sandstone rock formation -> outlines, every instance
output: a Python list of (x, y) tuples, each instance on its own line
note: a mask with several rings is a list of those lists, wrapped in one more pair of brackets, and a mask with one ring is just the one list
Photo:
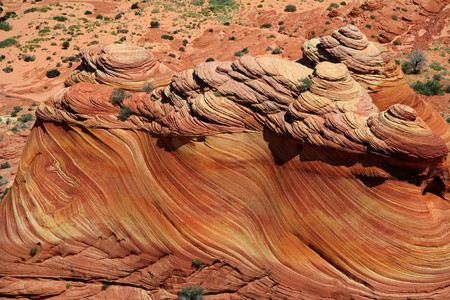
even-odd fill
[[(443, 299), (450, 297), (450, 242), (447, 232), (450, 222), (448, 147), (448, 127), (405, 84), (401, 73), (382, 47), (369, 43), (355, 27), (348, 26), (321, 40), (313, 40), (304, 45), (304, 64), (274, 58), (245, 56), (233, 62), (210, 62), (173, 74), (169, 85), (159, 85), (149, 93), (136, 91), (142, 82), (165, 82), (169, 72), (144, 51), (133, 48), (140, 56), (125, 63), (119, 57), (129, 46), (84, 49), (83, 64), (68, 80), (68, 86), (38, 107), (38, 120), (29, 137), (12, 190), (0, 204), (0, 295), (5, 297), (78, 299), (85, 297), (144, 299), (176, 299), (179, 291), (186, 286), (203, 286), (207, 299)], [(121, 102), (113, 103), (110, 99), (116, 86), (129, 89)], [(139, 73), (140, 61), (153, 61), (145, 76)], [(118, 120), (117, 115), (127, 107), (131, 115), (125, 122)], [(201, 261), (201, 269), (192, 265), (193, 258)], [(123, 65), (114, 66), (107, 61), (122, 61)]]

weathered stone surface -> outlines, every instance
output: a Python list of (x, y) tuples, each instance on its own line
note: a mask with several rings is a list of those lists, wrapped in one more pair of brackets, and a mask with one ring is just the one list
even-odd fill
[[(313, 68), (297, 63), (274, 58), (243, 57), (233, 62), (209, 62), (172, 75), (170, 84), (155, 88), (151, 93), (137, 92), (130, 88), (120, 103), (109, 100), (115, 86), (131, 86), (129, 82), (120, 85), (120, 72), (110, 81), (80, 82), (62, 90), (39, 107), (37, 122), (29, 137), (12, 190), (0, 204), (0, 295), (4, 297), (51, 297), (65, 299), (93, 297), (113, 299), (175, 299), (184, 286), (204, 286), (208, 299), (431, 299), (446, 299), (450, 294), (450, 241), (446, 229), (450, 224), (448, 145), (448, 123), (438, 121), (428, 106), (407, 87), (400, 71), (385, 50), (369, 42), (354, 27), (346, 27), (330, 37), (304, 45), (305, 59)], [(129, 107), (132, 115), (125, 122), (117, 119), (120, 110)], [(192, 259), (199, 259), (203, 266), (198, 269), (192, 265)], [(150, 70), (144, 81), (152, 80)]]

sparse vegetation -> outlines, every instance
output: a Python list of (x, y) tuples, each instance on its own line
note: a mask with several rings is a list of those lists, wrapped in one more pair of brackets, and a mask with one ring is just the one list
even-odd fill
[(206, 59), (206, 62), (210, 62), (215, 61), (213, 57), (210, 57)]
[(398, 20), (398, 17), (395, 15), (393, 15), (392, 18), (394, 20)]
[(193, 259), (192, 266), (193, 266), (197, 269), (199, 269), (203, 268), (203, 266), (202, 262), (198, 259)]
[(56, 16), (52, 18), (54, 19), (52, 20), (55, 20), (59, 22), (63, 22), (67, 20), (67, 18), (63, 16)]
[(8, 38), (0, 42), (0, 48), (5, 48), (17, 45), (19, 44), (18, 41), (13, 38)]
[(203, 299), (204, 296), (203, 289), (202, 287), (194, 286), (195, 287), (185, 286), (179, 293), (179, 299), (182, 300), (199, 300)]
[(297, 9), (295, 5), (287, 5), (284, 10), (286, 12), (295, 12)]
[(38, 247), (32, 247), (30, 250), (30, 254), (33, 258), (37, 253), (38, 251)]
[(92, 11), (87, 10), (87, 12), (86, 10), (84, 14), (87, 15), (92, 15), (93, 14)]
[(59, 70), (55, 69), (53, 69), (48, 71), (47, 70), (46, 76), (49, 78), (53, 78), (57, 77), (61, 74)]
[(63, 49), (66, 49), (70, 47), (70, 42), (66, 41), (65, 42), (64, 41), (62, 45)]
[(151, 21), (150, 26), (152, 28), (158, 28), (160, 27), (160, 23), (157, 21)]
[(103, 283), (102, 286), (102, 290), (105, 290), (111, 285), (107, 283)]
[(282, 48), (276, 48), (272, 50), (272, 54), (276, 54), (277, 55), (278, 54), (282, 54), (283, 53), (281, 49)]
[(12, 167), (11, 166), (9, 162), (4, 162), (6, 163), (1, 163), (0, 165), (0, 169), (4, 169)]
[(3, 68), (3, 70), (5, 73), (9, 73), (13, 72), (13, 68), (10, 66), (6, 66), (8, 67)]
[(432, 79), (434, 80), (428, 80), (425, 84), (420, 81), (416, 81), (416, 83), (411, 87), (414, 89), (420, 94), (427, 95), (427, 96), (438, 95), (444, 95), (444, 91), (442, 90), (443, 86), (439, 81)]
[(402, 63), (402, 71), (406, 74), (418, 74), (422, 71), (425, 66), (427, 62), (427, 57), (424, 51), (420, 49), (418, 49), (406, 57), (409, 60)]
[(160, 38), (168, 40), (173, 40), (174, 38), (175, 37), (165, 34), (164, 34), (160, 36), (162, 37)]
[(148, 82), (142, 87), (141, 91), (148, 93), (148, 94), (152, 92), (154, 88), (153, 84), (150, 82)]
[(120, 88), (115, 88), (113, 92), (110, 97), (110, 100), (114, 103), (121, 103), (125, 96), (125, 92), (124, 89)]
[(123, 108), (122, 108), (117, 117), (120, 121), (126, 121), (131, 115), (131, 108), (127, 107)]
[(10, 31), (12, 28), (9, 23), (5, 21), (1, 21), (0, 24), (0, 30), (6, 31)]
[(436, 71), (438, 71), (445, 70), (446, 68), (440, 65), (440, 63), (436, 61), (432, 61), (430, 65), (428, 66), (432, 69)]
[(402, 43), (400, 41), (396, 40), (392, 42), (394, 43), (392, 44), (397, 45), (402, 45)]
[(268, 28), (272, 27), (272, 25), (268, 23), (264, 23), (266, 24), (263, 24), (259, 27), (262, 28)]

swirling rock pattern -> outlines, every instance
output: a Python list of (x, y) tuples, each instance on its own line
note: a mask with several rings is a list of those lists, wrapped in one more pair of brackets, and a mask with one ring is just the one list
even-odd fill
[(82, 64), (66, 79), (66, 86), (71, 86), (77, 83), (82, 82), (100, 83), (132, 90), (141, 90), (146, 84), (150, 83), (155, 87), (167, 85), (170, 81), (172, 72), (169, 68), (159, 63), (151, 53), (140, 47), (132, 45), (120, 44), (111, 44), (103, 47), (97, 46), (88, 47), (80, 51), (80, 56), (82, 60)]
[[(450, 294), (450, 239), (447, 233), (450, 221), (448, 149), (443, 139), (420, 117), (420, 113), (410, 106), (394, 103), (386, 109), (379, 109), (347, 64), (327, 61), (317, 62), (313, 69), (301, 64), (273, 58), (255, 58), (247, 56), (232, 62), (211, 62), (174, 74), (169, 85), (156, 88), (150, 93), (130, 91), (119, 104), (109, 101), (115, 85), (82, 82), (63, 89), (39, 107), (37, 122), (29, 137), (12, 190), (0, 204), (0, 295), (7, 297), (39, 297), (73, 299), (92, 297), (143, 299), (174, 299), (183, 287), (199, 285), (205, 288), (208, 299), (447, 299)], [(124, 107), (130, 108), (131, 116), (127, 121), (118, 121), (117, 114)], [(200, 259), (204, 268), (195, 269), (192, 259)]]

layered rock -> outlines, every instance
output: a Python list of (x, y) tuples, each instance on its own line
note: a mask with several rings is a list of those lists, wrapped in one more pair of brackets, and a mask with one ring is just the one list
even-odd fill
[[(204, 299), (368, 299), (445, 299), (450, 293), (450, 242), (446, 229), (450, 224), (450, 205), (448, 193), (448, 148), (440, 136), (422, 120), (419, 112), (404, 104), (392, 104), (386, 109), (379, 108), (355, 75), (354, 61), (330, 62), (326, 58), (335, 57), (332, 51), (321, 49), (315, 57), (322, 57), (313, 69), (298, 63), (272, 58), (243, 57), (233, 62), (210, 62), (174, 74), (169, 85), (156, 88), (150, 93), (127, 91), (122, 100), (114, 103), (109, 100), (117, 85), (82, 82), (64, 89), (39, 106), (38, 120), (28, 139), (16, 179), (11, 191), (0, 205), (0, 295), (7, 297), (51, 297), (69, 299), (92, 297), (143, 299), (174, 299), (185, 286), (202, 286), (208, 295)], [(386, 66), (369, 63), (361, 72), (375, 68), (374, 76), (386, 74)], [(123, 122), (116, 117), (125, 107), (132, 115)], [(191, 264), (197, 258), (204, 266), (197, 268)]]
[(138, 46), (122, 44), (111, 44), (103, 47), (97, 46), (88, 47), (80, 51), (80, 56), (82, 60), (82, 64), (66, 79), (66, 86), (71, 86), (80, 82), (84, 82), (99, 83), (132, 90), (140, 90), (150, 83), (153, 87), (157, 87), (167, 85), (170, 81), (173, 72), (165, 66), (159, 63), (153, 55), (148, 51)]

